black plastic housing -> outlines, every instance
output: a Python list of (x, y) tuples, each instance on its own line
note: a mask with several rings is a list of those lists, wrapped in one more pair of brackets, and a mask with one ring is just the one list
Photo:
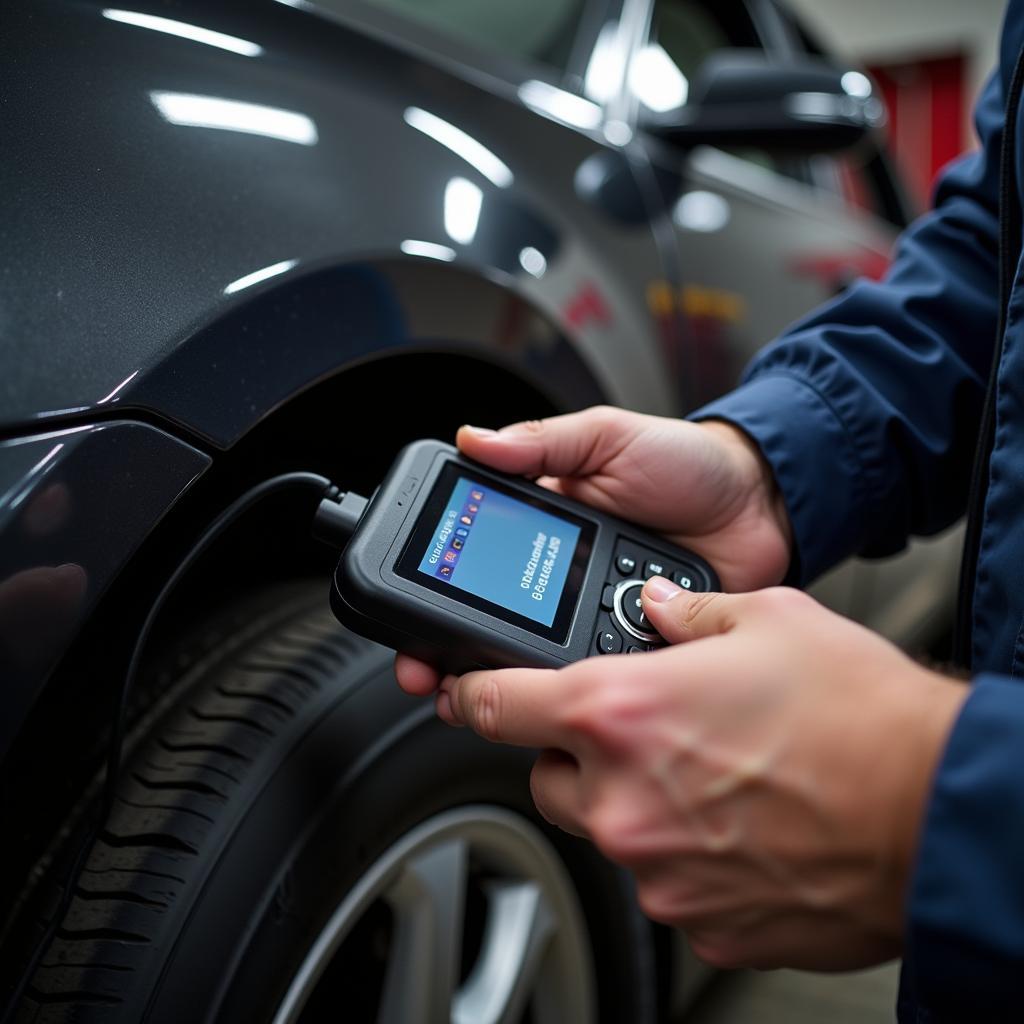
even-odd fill
[[(331, 606), (338, 620), (358, 634), (431, 663), (446, 672), (462, 672), (476, 668), (523, 667), (560, 667), (597, 653), (594, 642), (609, 567), (621, 542), (695, 569), (692, 590), (718, 590), (719, 582), (714, 570), (700, 557), (630, 524), (519, 478), (498, 473), (460, 455), (453, 446), (434, 440), (421, 440), (404, 447), (374, 497), (337, 565), (331, 590)], [(489, 481), (528, 500), (540, 499), (556, 514), (560, 512), (594, 525), (593, 543), (564, 643), (558, 643), (399, 575), (395, 568), (441, 473), (452, 462), (485, 483)]]

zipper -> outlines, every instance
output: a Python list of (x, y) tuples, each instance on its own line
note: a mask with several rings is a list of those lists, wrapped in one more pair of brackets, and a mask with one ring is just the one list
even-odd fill
[(988, 485), (988, 468), (995, 435), (995, 398), (999, 367), (1005, 343), (1007, 312), (1022, 244), (1021, 236), (1022, 214), (1014, 167), (1016, 150), (1016, 126), (1024, 80), (1024, 47), (1016, 59), (1007, 101), (1000, 152), (999, 239), (999, 321), (975, 453), (967, 505), (967, 519), (958, 590), (957, 613), (953, 641), (953, 661), (965, 669), (970, 668), (974, 586), (978, 560), (985, 499)]

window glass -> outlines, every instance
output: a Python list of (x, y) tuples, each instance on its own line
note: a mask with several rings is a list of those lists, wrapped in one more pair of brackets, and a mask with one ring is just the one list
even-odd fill
[(649, 41), (634, 57), (630, 67), (628, 85), (633, 94), (650, 110), (663, 112), (685, 104), (691, 83), (706, 59), (717, 50), (733, 47), (760, 47), (759, 39), (743, 4), (738, 2), (702, 3), (695, 0), (658, 0), (655, 6)]
[[(645, 107), (656, 112), (669, 111), (685, 104), (690, 86), (706, 59), (718, 50), (729, 48), (762, 49), (762, 43), (744, 3), (734, 0), (704, 0), (656, 0), (649, 43), (634, 58), (628, 78), (630, 89)], [(734, 155), (784, 176), (804, 182), (808, 180), (807, 164), (803, 158), (773, 154), (755, 148), (731, 149)], [(648, 72), (643, 60), (660, 69), (658, 74)], [(665, 71), (665, 64), (671, 64), (671, 71)]]
[(370, 0), (374, 6), (392, 10), (473, 45), (498, 52), (506, 56), (543, 64), (565, 71), (585, 6), (584, 0), (458, 0)]
[[(905, 227), (910, 217), (916, 212), (908, 208), (884, 156), (873, 147), (866, 151), (862, 148), (846, 153), (817, 155), (810, 160), (813, 184), (839, 195), (850, 207), (866, 210), (900, 227)], [(815, 33), (784, 6), (779, 6), (778, 12), (808, 54), (820, 57), (829, 56)]]

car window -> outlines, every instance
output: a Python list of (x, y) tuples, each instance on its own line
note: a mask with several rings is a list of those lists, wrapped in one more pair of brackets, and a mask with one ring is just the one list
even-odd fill
[[(910, 206), (884, 152), (874, 146), (864, 147), (845, 153), (816, 155), (811, 162), (813, 180), (816, 185), (839, 196), (846, 204), (854, 208), (865, 210), (902, 228), (918, 212)], [(809, 54), (820, 57), (828, 57), (828, 53), (811, 29), (795, 18), (790, 10), (780, 6), (777, 11), (796, 35), (803, 49)]]
[(690, 85), (707, 57), (718, 50), (731, 47), (760, 47), (759, 39), (743, 3), (726, 0), (722, 2), (690, 0), (658, 0), (654, 8), (651, 30), (647, 44), (634, 55), (628, 78), (628, 86), (639, 101), (650, 110), (662, 112), (685, 104)]
[(482, 49), (494, 51), (506, 56), (548, 66), (566, 72), (587, 0), (454, 0), (370, 0), (372, 6), (388, 9)]
[[(657, 112), (663, 112), (685, 105), (691, 83), (698, 74), (704, 61), (716, 51), (727, 48), (762, 49), (763, 44), (743, 0), (657, 0), (654, 7), (651, 29), (647, 44), (634, 55), (628, 78), (629, 89), (645, 108)], [(735, 155), (777, 173), (807, 183), (809, 173), (806, 162), (801, 158), (776, 155), (754, 148), (730, 151)]]

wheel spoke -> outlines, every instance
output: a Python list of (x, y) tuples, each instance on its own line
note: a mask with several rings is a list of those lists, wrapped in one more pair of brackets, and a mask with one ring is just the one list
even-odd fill
[(450, 1024), (453, 998), (459, 975), (468, 863), (467, 844), (462, 840), (453, 840), (432, 848), (405, 864), (384, 895), (395, 915), (395, 925), (378, 1024), (407, 1024), (410, 1020), (428, 1024)]
[(555, 918), (539, 886), (531, 882), (494, 884), (488, 891), (489, 911), (481, 951), (471, 975), (456, 996), (451, 1017), (452, 1024), (515, 1024), (524, 1012), (546, 949), (556, 929)]

